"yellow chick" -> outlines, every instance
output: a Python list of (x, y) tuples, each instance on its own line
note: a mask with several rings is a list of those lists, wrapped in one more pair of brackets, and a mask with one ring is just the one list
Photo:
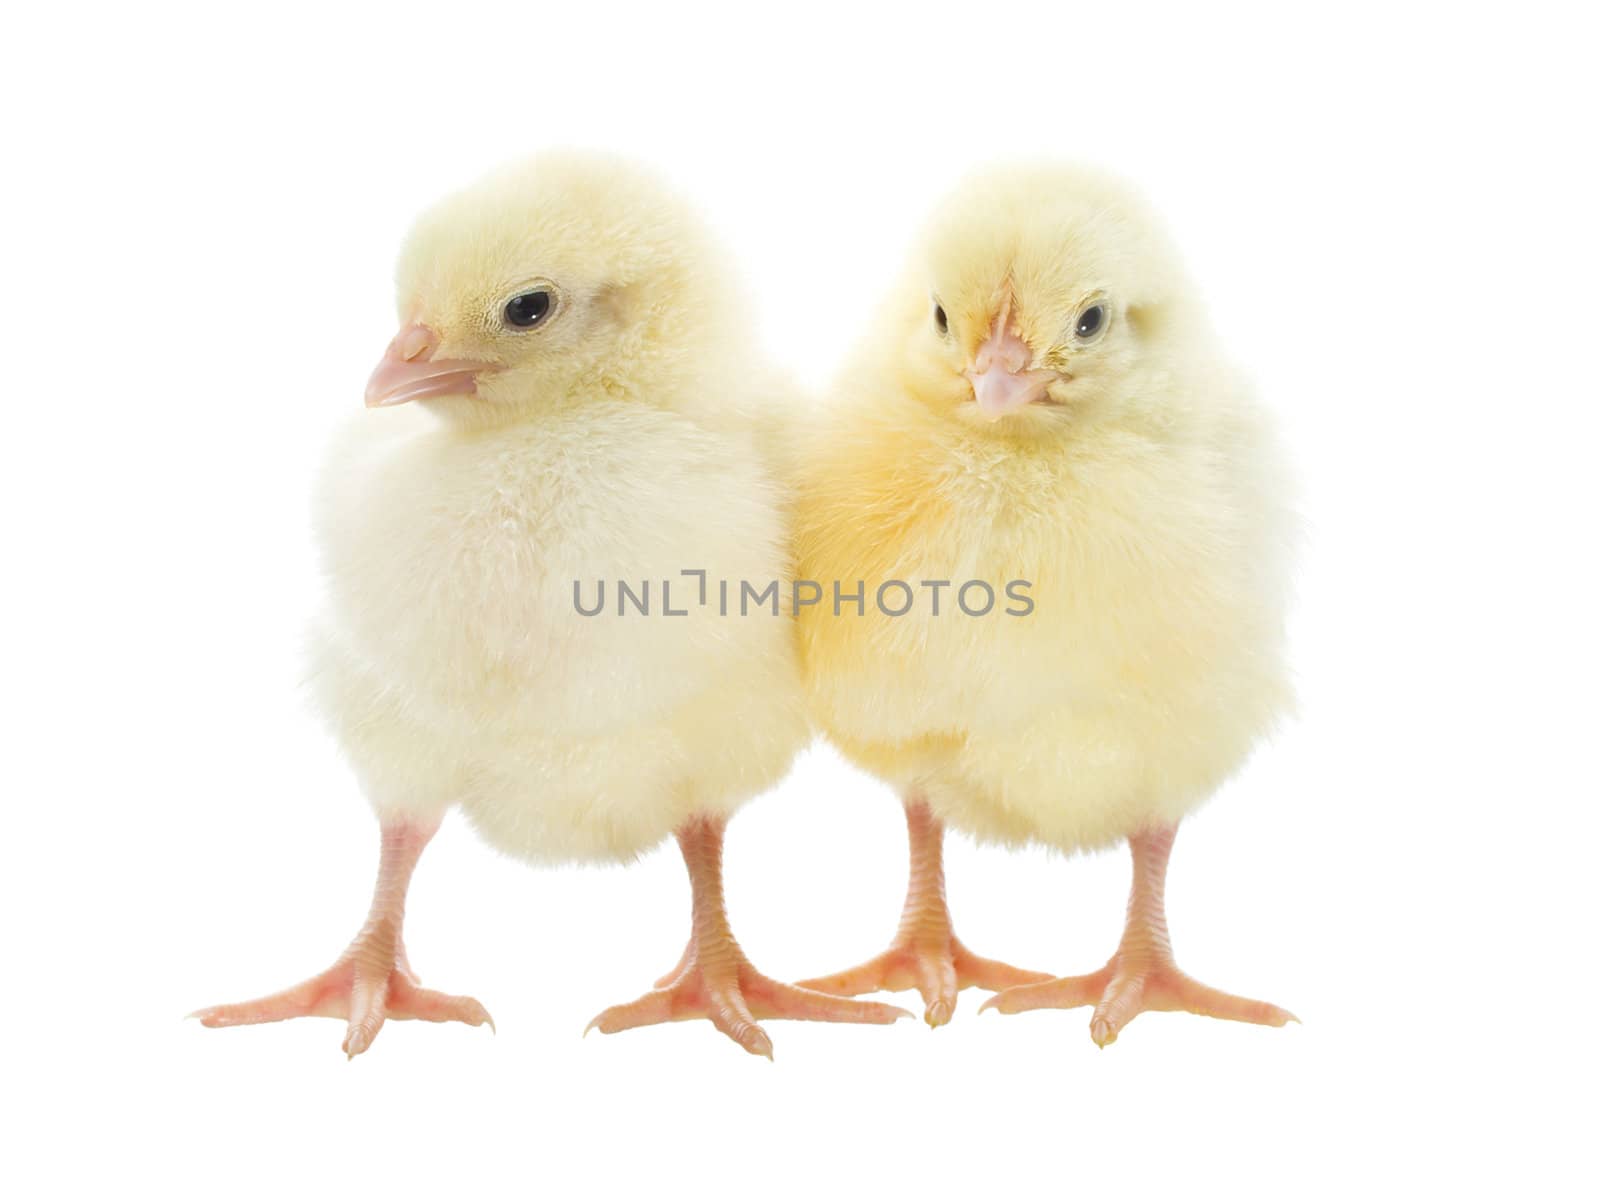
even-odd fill
[[(1280, 718), (1290, 700), (1283, 650), (1292, 518), (1285, 508), (1286, 478), (1268, 418), (1222, 355), (1172, 250), (1144, 206), (1116, 183), (1075, 168), (1045, 166), (996, 168), (973, 176), (942, 206), (878, 322), (832, 392), (832, 405), (797, 431), (797, 565), (812, 605), (801, 617), (802, 654), (812, 710), (839, 749), (902, 792), (911, 833), (911, 881), (899, 933), (884, 956), (809, 986), (843, 994), (918, 987), (931, 1025), (948, 1021), (962, 986), (1002, 990), (987, 1003), (1003, 1012), (1093, 1005), (1092, 1038), (1104, 1046), (1141, 1010), (1180, 1010), (1276, 1026), (1292, 1018), (1285, 1010), (1199, 985), (1175, 966), (1164, 917), (1163, 876), (1179, 821), (1216, 790)], [(1099, 972), (1057, 980), (974, 956), (954, 938), (944, 897), (940, 847), (944, 822), (987, 840), (1079, 851), (1130, 839), (1135, 874), (1124, 936), (1117, 952)]]
[(230, 1026), (318, 1014), (347, 1020), (346, 1053), (365, 1051), (386, 1019), (488, 1021), (478, 1001), (423, 988), (407, 962), (400, 929), (411, 870), (449, 807), (458, 805), (491, 845), (528, 861), (624, 861), (677, 834), (693, 893), (692, 932), (682, 963), (651, 993), (594, 1019), (601, 1031), (703, 1016), (753, 1054), (772, 1053), (758, 1017), (890, 1023), (905, 1011), (780, 985), (751, 968), (729, 930), (720, 883), (725, 818), (784, 774), (808, 736), (792, 614), (726, 612), (719, 590), (724, 582), (790, 578), (787, 527), (750, 405), (771, 379), (752, 351), (742, 303), (699, 219), (646, 172), (587, 154), (550, 154), (498, 173), (436, 206), (413, 229), (398, 266), (399, 329), (365, 392), (370, 408), (337, 443), (320, 491), (319, 535), (328, 585), (328, 606), (314, 633), (313, 687), (382, 825), (380, 873), (367, 924), (330, 970), (273, 997), (200, 1011), (206, 1026)]

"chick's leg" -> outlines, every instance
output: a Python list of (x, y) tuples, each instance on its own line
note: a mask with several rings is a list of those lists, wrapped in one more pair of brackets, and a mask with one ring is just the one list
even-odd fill
[(1014, 1013), (1043, 1008), (1069, 1008), (1092, 1004), (1091, 1037), (1102, 1048), (1115, 1041), (1123, 1027), (1142, 1011), (1183, 1011), (1211, 1017), (1279, 1027), (1298, 1018), (1275, 1005), (1222, 992), (1196, 981), (1178, 969), (1173, 955), (1164, 908), (1166, 870), (1177, 829), (1175, 825), (1137, 834), (1129, 840), (1135, 869), (1120, 948), (1100, 971), (1009, 989), (988, 1000), (982, 1008)]
[(493, 1022), (488, 1013), (474, 998), (448, 995), (422, 987), (409, 965), (401, 936), (406, 892), (420, 853), (439, 828), (439, 819), (389, 821), (382, 825), (380, 867), (372, 904), (365, 925), (338, 960), (324, 972), (279, 993), (243, 1003), (210, 1007), (191, 1014), (208, 1027), (228, 1027), (315, 1016), (344, 1019), (349, 1024), (342, 1047), (351, 1059), (368, 1048), (387, 1019), (458, 1020), (475, 1026)]
[(741, 950), (730, 929), (724, 903), (722, 880), (722, 843), (725, 826), (722, 821), (702, 818), (690, 822), (676, 834), (690, 877), (693, 905), (690, 943), (676, 968), (656, 983), (659, 987), (632, 1002), (606, 1009), (589, 1024), (606, 1034), (667, 1021), (705, 1018), (750, 1053), (772, 1057), (772, 1042), (756, 1021), (763, 1018), (889, 1024), (908, 1014), (903, 1010), (872, 1002), (857, 1002), (773, 981), (755, 969)]
[(943, 827), (925, 800), (911, 800), (906, 807), (910, 852), (910, 870), (907, 893), (899, 928), (887, 951), (875, 958), (841, 973), (801, 982), (801, 986), (848, 996), (884, 990), (897, 991), (916, 987), (925, 1002), (925, 1020), (931, 1027), (947, 1023), (953, 1015), (959, 990), (975, 985), (993, 991), (1050, 979), (1047, 974), (1020, 969), (972, 954), (954, 935), (945, 895), (942, 855)]

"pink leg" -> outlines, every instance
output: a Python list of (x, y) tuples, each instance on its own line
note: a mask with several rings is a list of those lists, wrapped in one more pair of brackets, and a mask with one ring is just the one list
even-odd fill
[(343, 1048), (351, 1059), (369, 1047), (386, 1019), (459, 1020), (475, 1026), (493, 1021), (480, 1003), (470, 997), (450, 996), (422, 987), (409, 966), (402, 939), (404, 905), (410, 879), (422, 851), (439, 827), (438, 817), (427, 820), (401, 820), (383, 823), (379, 873), (372, 903), (365, 925), (338, 960), (326, 971), (277, 994), (238, 1004), (210, 1007), (191, 1014), (208, 1027), (224, 1027), (272, 1022), (297, 1017), (323, 1016), (348, 1020)]
[(1090, 1036), (1101, 1048), (1115, 1041), (1123, 1027), (1142, 1011), (1183, 1011), (1223, 1019), (1280, 1027), (1297, 1017), (1274, 1005), (1225, 993), (1195, 981), (1176, 967), (1164, 909), (1165, 877), (1177, 826), (1173, 825), (1137, 834), (1129, 840), (1135, 868), (1125, 928), (1118, 951), (1102, 969), (1089, 975), (1070, 977), (1009, 989), (994, 996), (981, 1008), (1013, 1013), (1042, 1008), (1069, 1008), (1094, 1004)]
[(997, 990), (1049, 979), (1048, 974), (1023, 970), (972, 954), (954, 934), (945, 894), (942, 854), (943, 827), (926, 801), (913, 800), (906, 807), (910, 852), (908, 890), (898, 931), (885, 953), (841, 973), (801, 982), (802, 987), (849, 996), (884, 990), (897, 991), (916, 987), (924, 999), (926, 1023), (936, 1027), (951, 1020), (959, 990), (973, 986)]
[(709, 1018), (715, 1027), (750, 1052), (772, 1058), (772, 1042), (756, 1020), (769, 1018), (887, 1024), (907, 1015), (904, 1010), (877, 1003), (850, 1001), (774, 981), (757, 971), (742, 952), (729, 927), (723, 896), (721, 863), (724, 822), (700, 817), (680, 830), (677, 837), (690, 877), (693, 901), (691, 939), (677, 968), (657, 982), (657, 988), (634, 1001), (605, 1010), (589, 1024), (607, 1034), (641, 1026), (695, 1018)]

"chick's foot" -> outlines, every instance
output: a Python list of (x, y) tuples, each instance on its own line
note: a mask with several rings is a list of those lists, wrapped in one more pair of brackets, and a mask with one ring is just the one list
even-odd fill
[(1102, 1048), (1114, 1042), (1125, 1025), (1143, 1011), (1182, 1011), (1215, 1018), (1279, 1027), (1297, 1019), (1293, 1014), (1270, 1003), (1229, 994), (1200, 983), (1180, 970), (1175, 963), (1164, 911), (1165, 874), (1176, 826), (1139, 834), (1131, 839), (1135, 874), (1124, 935), (1115, 956), (1097, 972), (1011, 988), (987, 1000), (980, 1011), (992, 1008), (1007, 1014), (1047, 1008), (1062, 1009), (1094, 1005), (1090, 1028), (1092, 1040)]
[(953, 1015), (959, 990), (974, 986), (994, 991), (1051, 979), (1046, 973), (1025, 970), (975, 955), (954, 935), (944, 890), (942, 859), (943, 828), (925, 801), (913, 801), (906, 808), (910, 846), (910, 871), (907, 896), (899, 928), (889, 948), (877, 957), (839, 973), (800, 982), (801, 987), (847, 996), (880, 991), (918, 990), (925, 1004), (924, 1021), (935, 1027), (947, 1023)]
[(449, 995), (422, 987), (408, 964), (401, 937), (405, 892), (420, 852), (438, 828), (437, 819), (423, 824), (408, 822), (385, 825), (379, 877), (371, 911), (363, 930), (334, 964), (324, 972), (279, 993), (238, 1004), (215, 1006), (190, 1014), (210, 1029), (264, 1023), (302, 1017), (332, 1017), (348, 1021), (343, 1049), (351, 1059), (369, 1047), (386, 1020), (461, 1021), (471, 1025), (494, 1024), (486, 1009), (472, 997)]
[(905, 1010), (874, 1002), (854, 1001), (775, 981), (756, 970), (740, 948), (728, 925), (721, 885), (722, 823), (702, 818), (687, 825), (677, 836), (690, 874), (694, 902), (691, 940), (678, 965), (650, 992), (632, 1002), (607, 1009), (592, 1020), (588, 1027), (609, 1033), (665, 1022), (705, 1018), (748, 1052), (772, 1058), (772, 1040), (756, 1022), (766, 1019), (778, 1019), (887, 1024), (909, 1015)]
[(193, 1014), (207, 1027), (218, 1028), (278, 1021), (300, 1017), (333, 1017), (349, 1021), (342, 1048), (351, 1059), (369, 1047), (386, 1020), (460, 1021), (475, 1026), (494, 1023), (484, 1006), (472, 997), (449, 995), (422, 987), (401, 952), (385, 952), (386, 942), (362, 936), (330, 969), (282, 992), (243, 1003), (211, 1007)]

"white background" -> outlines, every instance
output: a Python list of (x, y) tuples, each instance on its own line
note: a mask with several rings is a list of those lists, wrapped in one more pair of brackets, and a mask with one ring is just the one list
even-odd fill
[[(652, 1181), (1259, 1180), (1593, 1180), (1595, 808), (1597, 272), (1593, 28), (1577, 6), (1329, 6), (1322, 17), (1218, 7), (968, 3), (879, 14), (863, 4), (628, 11), (573, 4), (252, 6), (8, 16), (4, 54), (3, 513), (4, 860), (4, 1176), (15, 1181), (138, 1175), (178, 1181)], [(581, 1039), (588, 1017), (641, 991), (678, 956), (688, 912), (683, 874), (670, 846), (629, 869), (532, 870), (493, 854), (453, 820), (424, 858), (411, 898), (408, 945), (428, 984), (483, 999), (500, 1031), (392, 1022), (370, 1053), (347, 1065), (331, 1020), (211, 1033), (181, 1019), (187, 1009), (273, 990), (325, 966), (360, 923), (375, 863), (375, 830), (349, 774), (301, 700), (298, 644), (318, 589), (307, 529), (310, 474), (393, 329), (390, 274), (399, 236), (422, 205), (500, 161), (552, 143), (600, 146), (657, 161), (699, 198), (742, 260), (770, 348), (804, 380), (821, 383), (867, 315), (922, 211), (972, 162), (1015, 152), (1085, 158), (1129, 175), (1165, 210), (1234, 352), (1281, 411), (1304, 476), (1311, 538), (1294, 632), (1303, 714), (1179, 836), (1169, 902), (1179, 958), (1198, 977), (1293, 1008), (1306, 1024), (1275, 1032), (1172, 1014), (1142, 1016), (1104, 1053), (1089, 1043), (1086, 1012), (977, 1017), (974, 991), (943, 1031), (770, 1024), (778, 1061), (752, 1059), (701, 1022)], [(894, 927), (905, 866), (895, 799), (821, 750), (732, 824), (728, 872), (735, 925), (759, 965), (784, 978), (818, 974), (877, 951)], [(1072, 861), (951, 842), (949, 878), (959, 932), (980, 952), (1065, 973), (1097, 968), (1115, 944), (1128, 872), (1122, 851)]]

